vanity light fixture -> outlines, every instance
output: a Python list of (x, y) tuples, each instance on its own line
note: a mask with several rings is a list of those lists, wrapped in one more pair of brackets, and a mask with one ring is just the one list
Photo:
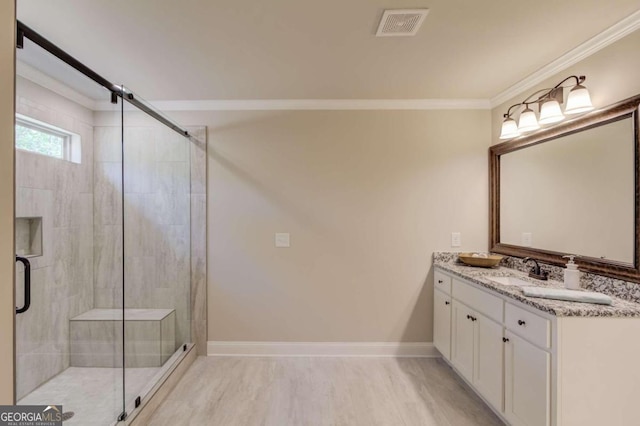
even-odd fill
[(526, 107), (521, 113), (519, 118), (518, 127), (518, 131), (521, 133), (528, 132), (539, 129), (540, 127), (537, 120), (535, 112), (529, 108), (529, 105), (526, 105)]
[(579, 84), (572, 88), (569, 94), (567, 99), (567, 103), (565, 111), (566, 114), (576, 114), (589, 111), (593, 109), (593, 106), (590, 97), (590, 95), (586, 87)]
[(504, 121), (502, 125), (502, 130), (500, 138), (505, 139), (515, 138), (515, 137), (519, 136), (518, 126), (515, 120), (511, 117), (507, 117)]
[(562, 112), (560, 105), (558, 101), (554, 99), (548, 99), (550, 100), (543, 101), (540, 105), (540, 113), (539, 124), (550, 124), (558, 122), (564, 120), (565, 116)]
[[(545, 125), (559, 122), (565, 119), (565, 115), (584, 113), (593, 109), (589, 93), (586, 87), (582, 85), (586, 77), (573, 75), (566, 78), (552, 88), (539, 90), (530, 95), (522, 102), (512, 105), (504, 115), (500, 139), (512, 139), (522, 134), (539, 129), (541, 125)], [(570, 87), (562, 85), (570, 79), (575, 79), (575, 85), (569, 92), (563, 115), (560, 105), (564, 100), (564, 87)], [(538, 119), (535, 112), (529, 106), (533, 104), (538, 104), (540, 114)], [(520, 106), (521, 109), (517, 125), (513, 115)]]

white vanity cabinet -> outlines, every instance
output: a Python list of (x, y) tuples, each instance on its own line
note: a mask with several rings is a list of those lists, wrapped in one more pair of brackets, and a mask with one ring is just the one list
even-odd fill
[(505, 357), (504, 368), (505, 390), (505, 406), (504, 415), (511, 425), (550, 425), (550, 382), (551, 354), (537, 347), (507, 330), (505, 334), (505, 345), (504, 349)]
[(605, 313), (599, 316), (581, 316), (579, 311), (572, 316), (558, 316), (525, 304), (491, 289), (436, 268), (434, 288), (434, 344), (446, 360), (506, 423), (516, 426), (565, 426), (640, 425), (640, 412), (637, 408), (640, 393), (640, 316), (626, 317), (615, 312)]
[(549, 425), (551, 420), (550, 414), (551, 394), (550, 396), (551, 378), (551, 321), (547, 319), (506, 301), (505, 306), (504, 372), (505, 388), (505, 406), (504, 415), (512, 425)]
[(502, 325), (480, 314), (477, 314), (477, 321), (474, 321), (475, 327), (474, 362), (474, 371), (472, 383), (483, 397), (495, 408), (499, 411), (502, 410), (503, 402), (503, 346), (502, 348), (503, 329)]
[(450, 361), (463, 376), (471, 383), (473, 376), (474, 335), (474, 325), (470, 318), (475, 313), (465, 305), (455, 300), (452, 303), (451, 354)]
[(451, 311), (452, 307), (451, 300), (451, 277), (439, 271), (434, 271), (434, 328), (433, 337), (434, 345), (439, 351), (445, 359), (449, 360), (451, 352)]
[(439, 350), (443, 357), (449, 360), (450, 358), (451, 340), (451, 311), (452, 307), (451, 300), (451, 296), (439, 290), (435, 290), (434, 295), (434, 331), (433, 336), (434, 346)]
[(503, 326), (456, 300), (452, 301), (452, 318), (453, 323), (452, 332), (452, 339), (451, 362), (456, 368), (494, 408), (501, 409), (503, 392), (503, 352), (502, 348)]
[[(474, 294), (478, 290), (458, 280), (454, 279), (452, 283), (452, 311), (451, 362), (456, 368), (494, 408), (501, 410), (503, 403), (503, 325), (492, 318), (502, 317), (502, 300), (488, 294)], [(477, 297), (476, 303), (469, 302)]]

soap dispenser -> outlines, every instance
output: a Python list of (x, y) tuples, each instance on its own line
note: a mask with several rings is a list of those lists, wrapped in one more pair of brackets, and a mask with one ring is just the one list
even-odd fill
[(578, 256), (575, 255), (562, 256), (569, 259), (566, 265), (566, 268), (564, 272), (564, 286), (568, 289), (580, 289), (580, 273), (578, 269), (578, 265), (574, 262), (574, 258)]

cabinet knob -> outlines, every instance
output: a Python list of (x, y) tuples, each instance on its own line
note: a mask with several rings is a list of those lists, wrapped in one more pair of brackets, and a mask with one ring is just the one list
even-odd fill
[(505, 337), (504, 338), (503, 336), (502, 341), (505, 343), (509, 342), (509, 339)]
[(469, 315), (466, 316), (467, 319), (471, 319), (471, 316)]
[(443, 282), (443, 280), (438, 280), (438, 283), (442, 284)]
[(445, 301), (445, 305), (449, 305), (451, 303), (449, 301)]
[(475, 317), (471, 317), (472, 322), (473, 321), (476, 321), (478, 319)]
[(518, 320), (518, 325), (523, 326), (526, 324), (525, 321), (521, 320)]

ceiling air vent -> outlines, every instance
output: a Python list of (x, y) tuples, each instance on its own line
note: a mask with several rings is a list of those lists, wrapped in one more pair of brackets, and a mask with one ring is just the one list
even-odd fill
[(376, 35), (377, 37), (394, 36), (414, 36), (420, 27), (428, 13), (428, 9), (399, 9), (395, 10), (385, 10), (380, 22)]

